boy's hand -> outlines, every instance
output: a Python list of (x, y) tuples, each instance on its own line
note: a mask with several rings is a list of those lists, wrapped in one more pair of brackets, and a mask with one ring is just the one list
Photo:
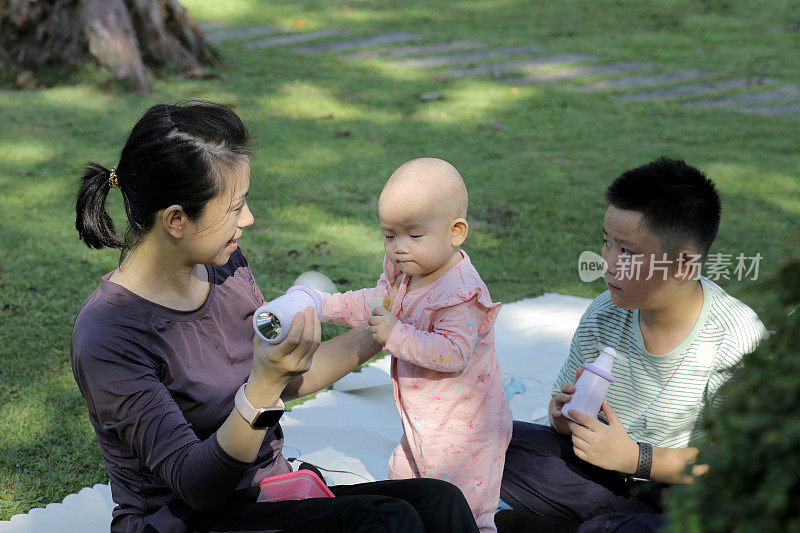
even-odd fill
[(369, 326), (369, 330), (375, 340), (382, 345), (385, 345), (391, 332), (398, 320), (397, 317), (383, 307), (377, 307), (372, 310), (371, 315), (368, 321)]
[(572, 385), (563, 385), (560, 392), (555, 394), (550, 404), (550, 408), (549, 417), (551, 426), (560, 433), (565, 435), (569, 435), (571, 431), (568, 425), (569, 420), (563, 415), (561, 410), (564, 404), (570, 401), (575, 390), (574, 384), (584, 369), (579, 367), (576, 372), (576, 376)]
[(572, 436), (573, 448), (577, 457), (601, 468), (628, 474), (635, 473), (638, 465), (639, 449), (637, 443), (630, 438), (622, 423), (608, 403), (604, 401), (600, 410), (604, 412), (609, 423), (608, 425), (583, 413), (570, 409), (569, 415), (580, 422), (580, 424), (567, 420)]

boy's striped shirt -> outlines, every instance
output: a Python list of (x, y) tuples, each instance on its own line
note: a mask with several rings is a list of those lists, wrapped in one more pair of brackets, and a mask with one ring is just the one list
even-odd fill
[(614, 348), (624, 359), (615, 359), (612, 372), (617, 381), (610, 385), (606, 398), (633, 440), (648, 442), (656, 446), (674, 448), (695, 445), (703, 433), (700, 423), (703, 411), (711, 402), (720, 402), (719, 387), (731, 377), (734, 367), (745, 354), (752, 352), (766, 333), (764, 326), (750, 308), (728, 294), (711, 280), (701, 277), (704, 299), (702, 309), (693, 329), (680, 345), (664, 355), (656, 356), (646, 352), (639, 325), (639, 309), (620, 309), (612, 303), (608, 290), (597, 297), (585, 312), (573, 337), (569, 357), (561, 369), (553, 388), (553, 394), (560, 391), (562, 384), (574, 382), (576, 371), (583, 363), (595, 360), (598, 354), (598, 344)]

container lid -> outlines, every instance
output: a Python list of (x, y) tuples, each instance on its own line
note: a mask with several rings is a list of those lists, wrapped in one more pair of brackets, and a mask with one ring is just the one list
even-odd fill
[(596, 374), (610, 382), (615, 382), (616, 378), (609, 372), (604, 370), (596, 365), (592, 363), (584, 363), (583, 368), (592, 372)]
[(286, 294), (295, 291), (301, 291), (307, 293), (312, 299), (315, 305), (317, 312), (320, 317), (322, 316), (322, 298), (316, 290), (309, 286), (300, 284), (301, 285), (295, 285), (289, 288), (286, 292)]
[(596, 360), (592, 363), (584, 363), (583, 367), (588, 370), (596, 374), (610, 382), (615, 382), (616, 380), (611, 371), (616, 353), (612, 347), (599, 346), (600, 352)]

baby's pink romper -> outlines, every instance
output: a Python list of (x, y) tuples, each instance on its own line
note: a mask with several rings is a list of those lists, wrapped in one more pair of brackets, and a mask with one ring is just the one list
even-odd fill
[(493, 516), (498, 504), (505, 454), (511, 435), (512, 417), (502, 384), (502, 377), (494, 347), (494, 323), (501, 304), (491, 302), (488, 290), (466, 254), (462, 251), (463, 259), (431, 285), (407, 291), (409, 278), (384, 257), (384, 271), (376, 287), (343, 293), (324, 295), (323, 319), (353, 327), (366, 323), (369, 316), (371, 299), (388, 295), (398, 276), (402, 278), (390, 310), (399, 320), (389, 336), (384, 348), (392, 354), (391, 369), (395, 400), (405, 432), (389, 463), (389, 478), (433, 477), (451, 482), (463, 490), (482, 532), (495, 532)]

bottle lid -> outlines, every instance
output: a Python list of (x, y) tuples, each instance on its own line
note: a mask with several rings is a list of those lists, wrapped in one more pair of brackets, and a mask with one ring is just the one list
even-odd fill
[(600, 352), (596, 360), (591, 363), (584, 363), (583, 367), (588, 370), (611, 382), (617, 381), (611, 372), (613, 365), (614, 359), (616, 355), (616, 351), (610, 347), (600, 346)]
[(286, 294), (295, 291), (301, 291), (307, 293), (312, 299), (316, 308), (318, 314), (321, 318), (322, 312), (322, 298), (319, 292), (309, 286), (300, 284), (301, 285), (295, 285), (289, 288), (286, 292)]

